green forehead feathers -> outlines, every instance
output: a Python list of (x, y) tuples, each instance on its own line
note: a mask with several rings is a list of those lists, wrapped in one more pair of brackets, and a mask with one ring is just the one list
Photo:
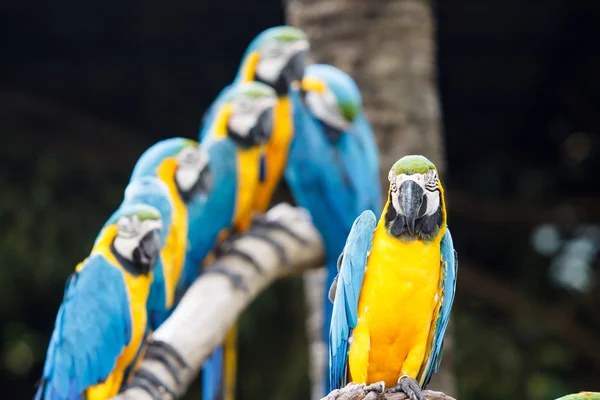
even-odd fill
[(133, 217), (131, 216), (136, 215), (140, 221), (149, 220), (160, 220), (161, 216), (158, 210), (154, 207), (148, 205), (142, 204), (137, 204), (126, 208), (121, 215), (122, 216)]
[(265, 84), (258, 82), (248, 82), (246, 83), (238, 84), (233, 88), (227, 97), (226, 101), (232, 101), (240, 97), (246, 97), (255, 98), (268, 97), (277, 98), (276, 92), (269, 86)]
[(309, 40), (306, 34), (300, 30), (294, 27), (287, 26), (285, 27), (280, 27), (277, 32), (274, 32), (273, 39), (277, 41), (284, 42), (291, 42), (303, 40)]
[(430, 160), (425, 157), (421, 155), (409, 155), (401, 158), (392, 166), (391, 171), (396, 175), (404, 174), (411, 175), (416, 173), (420, 174), (424, 174), (431, 170), (437, 170), (434, 164)]

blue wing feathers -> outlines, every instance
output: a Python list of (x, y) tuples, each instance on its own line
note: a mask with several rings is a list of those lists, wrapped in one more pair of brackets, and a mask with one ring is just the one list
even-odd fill
[(131, 339), (131, 325), (127, 291), (120, 271), (109, 265), (102, 256), (97, 255), (89, 258), (85, 267), (71, 279), (58, 313), (54, 331), (50, 341), (41, 385), (38, 394), (39, 398), (63, 400), (80, 398), (81, 393), (89, 387), (105, 380), (113, 369), (117, 358)]
[(456, 284), (458, 268), (458, 263), (456, 253), (454, 249), (452, 237), (449, 229), (447, 228), (440, 247), (441, 255), (442, 280), (441, 283), (443, 295), (442, 295), (440, 311), (436, 323), (436, 327), (432, 345), (432, 350), (429, 359), (425, 365), (422, 387), (426, 387), (434, 373), (438, 371), (443, 355), (443, 349), (444, 337), (449, 320), (456, 290)]
[(358, 320), (358, 305), (367, 259), (371, 249), (374, 232), (377, 224), (377, 220), (373, 212), (366, 210), (355, 220), (344, 248), (341, 268), (339, 273), (331, 320), (329, 344), (330, 360), (330, 390), (344, 386), (346, 382), (346, 370), (348, 346), (352, 328), (356, 327)]

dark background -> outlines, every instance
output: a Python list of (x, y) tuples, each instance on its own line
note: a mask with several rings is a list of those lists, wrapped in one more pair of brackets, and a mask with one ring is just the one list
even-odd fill
[[(592, 1), (455, 0), (437, 2), (439, 79), (447, 150), (449, 219), (461, 263), (454, 316), (456, 331), (454, 363), (460, 399), (551, 399), (584, 389), (600, 391), (600, 291), (597, 285), (600, 212), (599, 208), (600, 108), (600, 3)], [(263, 29), (284, 23), (284, 11), (280, 1), (87, 1), (58, 0), (51, 2), (6, 0), (0, 3), (0, 236), (0, 363), (3, 398), (32, 398), (67, 275), (88, 252), (97, 231), (119, 203), (130, 172), (139, 154), (156, 140), (176, 136), (195, 138), (201, 115), (221, 88), (231, 81), (248, 42)], [(307, 399), (309, 393), (301, 279), (289, 279), (266, 291), (241, 319), (239, 400), (263, 398)], [(565, 271), (573, 265), (588, 274), (579, 280), (587, 285), (563, 284), (551, 278), (551, 270)], [(533, 247), (532, 237), (551, 247), (543, 255)], [(556, 246), (550, 246), (554, 232), (560, 236)]]

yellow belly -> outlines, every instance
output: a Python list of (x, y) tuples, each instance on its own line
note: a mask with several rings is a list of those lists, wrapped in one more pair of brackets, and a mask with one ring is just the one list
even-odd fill
[(427, 244), (419, 241), (409, 242), (400, 242), (389, 237), (382, 226), (378, 226), (375, 234), (371, 253), (368, 260), (358, 306), (358, 323), (354, 331), (349, 353), (349, 364), (350, 380), (357, 383), (372, 383), (384, 380), (387, 388), (396, 385), (398, 378), (406, 373), (416, 379), (423, 362), (434, 311), (438, 306), (437, 298), (440, 275), (440, 245), (438, 240)]
[(265, 147), (258, 147), (247, 149), (237, 149), (237, 167), (238, 171), (236, 204), (233, 225), (236, 232), (245, 232), (250, 226), (252, 218), (253, 205), (255, 201), (260, 172), (260, 157)]
[(259, 183), (257, 189), (257, 193), (253, 209), (261, 213), (265, 213), (271, 202), (273, 194), (277, 187), (283, 174), (286, 165), (290, 145), (293, 137), (292, 116), (292, 111), (290, 99), (286, 96), (279, 99), (278, 103), (275, 109), (275, 124), (271, 139), (266, 150), (266, 176), (264, 181)]

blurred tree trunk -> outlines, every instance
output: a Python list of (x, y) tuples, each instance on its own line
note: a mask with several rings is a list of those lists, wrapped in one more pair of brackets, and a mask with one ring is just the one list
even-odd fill
[[(287, 22), (304, 30), (311, 40), (311, 56), (314, 62), (332, 64), (350, 74), (357, 82), (362, 92), (365, 109), (374, 129), (381, 152), (381, 176), (386, 191), (388, 186), (387, 175), (390, 166), (400, 157), (407, 154), (421, 154), (431, 159), (443, 174), (445, 167), (444, 147), (441, 132), (441, 116), (436, 86), (435, 47), (435, 25), (429, 0), (286, 0)], [(440, 370), (432, 380), (430, 388), (450, 394), (456, 393), (452, 370), (453, 358), (453, 331), (451, 322), (446, 335), (444, 356)]]

